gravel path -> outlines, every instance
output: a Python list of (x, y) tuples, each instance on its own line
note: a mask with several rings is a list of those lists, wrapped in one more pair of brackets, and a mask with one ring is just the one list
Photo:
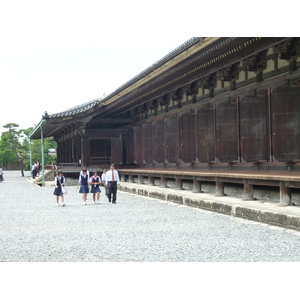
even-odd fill
[(0, 183), (0, 262), (81, 262), (195, 262), (254, 262), (258, 261), (279, 262), (287, 262), (300, 261), (300, 232), (244, 220), (158, 200), (125, 193), (119, 191), (116, 206), (109, 203), (102, 192), (99, 206), (92, 204), (91, 194), (88, 195), (88, 205), (83, 207), (81, 197), (75, 187), (68, 187), (69, 193), (65, 197), (66, 207), (56, 207), (53, 187), (39, 187), (22, 178), (19, 171), (4, 171), (5, 182)]

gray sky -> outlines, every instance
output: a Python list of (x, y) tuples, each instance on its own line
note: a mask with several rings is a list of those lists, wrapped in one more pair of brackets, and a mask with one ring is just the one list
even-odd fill
[(141, 22), (141, 15), (133, 20), (131, 15), (125, 24), (117, 21), (124, 17), (125, 6), (132, 2), (115, 2), (108, 4), (101, 1), (84, 1), (80, 2), (72, 1), (16, 1), (12, 0), (1, 4), (0, 33), (1, 42), (0, 53), (0, 80), (1, 84), (0, 93), (1, 108), (0, 119), (0, 132), (5, 130), (1, 127), (10, 122), (18, 123), (22, 129), (33, 126), (39, 122), (44, 112), (55, 113), (89, 101), (110, 93), (184, 42), (191, 37), (188, 33), (169, 35), (162, 33), (158, 35), (155, 30), (138, 27)]

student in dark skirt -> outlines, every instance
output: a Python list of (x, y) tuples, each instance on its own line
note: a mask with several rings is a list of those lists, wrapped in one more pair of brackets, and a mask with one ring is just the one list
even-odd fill
[(100, 176), (98, 176), (97, 172), (94, 172), (93, 176), (90, 179), (91, 191), (89, 191), (93, 194), (93, 198), (94, 204), (99, 204), (100, 199), (100, 195), (101, 191), (99, 186), (101, 181)]
[(86, 205), (87, 195), (89, 192), (89, 177), (86, 169), (83, 169), (79, 176), (78, 188), (80, 185), (79, 193), (83, 194), (82, 198), (83, 200), (83, 205)]
[(62, 192), (62, 186), (66, 185), (65, 184), (65, 177), (64, 177), (62, 172), (60, 172), (59, 171), (58, 176), (56, 176), (54, 181), (55, 183), (55, 187), (54, 194), (56, 197), (56, 203), (58, 207), (59, 205), (59, 197), (61, 197), (61, 205), (64, 206), (65, 206), (64, 199), (64, 194)]

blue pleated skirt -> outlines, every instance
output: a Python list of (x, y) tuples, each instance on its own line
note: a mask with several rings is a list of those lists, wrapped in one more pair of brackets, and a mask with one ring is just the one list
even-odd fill
[(97, 193), (100, 192), (101, 194), (101, 191), (99, 187), (100, 186), (94, 187), (92, 184), (91, 191), (89, 192), (93, 193)]
[(89, 190), (88, 185), (81, 185), (79, 191), (79, 193), (84, 193), (82, 194), (86, 193), (89, 193)]
[(62, 196), (63, 195), (61, 186), (59, 186), (56, 188), (55, 189), (53, 194), (56, 196)]

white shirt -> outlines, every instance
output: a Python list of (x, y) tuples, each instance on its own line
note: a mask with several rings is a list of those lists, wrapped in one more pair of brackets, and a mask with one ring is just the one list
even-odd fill
[[(112, 180), (112, 170), (108, 170), (110, 171), (107, 171), (106, 176), (106, 186), (110, 180), (111, 182)], [(117, 181), (117, 185), (118, 184), (120, 183), (119, 174), (118, 176), (118, 171), (114, 170), (113, 173), (114, 171), (114, 181)]]
[(83, 172), (84, 171), (81, 171), (79, 177), (79, 182), (81, 182), (81, 175), (85, 177), (84, 178), (87, 176), (87, 182), (90, 182), (89, 171), (87, 171), (87, 172), (84, 176)]
[[(86, 172), (89, 177), (90, 175), (88, 169), (87, 172)], [(83, 173), (82, 169), (80, 172), (80, 175), (84, 174)]]
[[(66, 181), (64, 176), (60, 177), (61, 176), (56, 176), (54, 180), (54, 183), (56, 187), (57, 185), (57, 180), (59, 180), (63, 185)], [(63, 184), (62, 182), (63, 180)]]
[(104, 173), (101, 175), (101, 179), (103, 182), (106, 181), (106, 173)]

